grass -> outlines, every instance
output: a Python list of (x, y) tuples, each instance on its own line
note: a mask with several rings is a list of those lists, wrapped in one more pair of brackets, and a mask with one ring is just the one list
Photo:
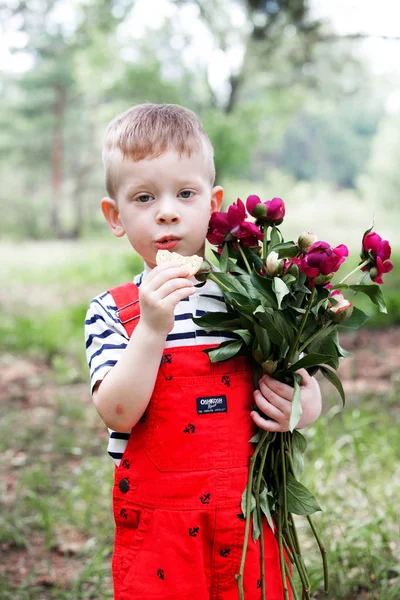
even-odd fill
[[(14, 559), (7, 564), (9, 570), (0, 580), (0, 597), (5, 600), (67, 599), (72, 600), (105, 600), (112, 597), (110, 571), (113, 531), (110, 499), (113, 467), (106, 455), (107, 434), (88, 396), (88, 377), (84, 354), (83, 323), (88, 303), (93, 296), (118, 283), (129, 280), (140, 268), (140, 261), (124, 246), (117, 246), (114, 240), (105, 243), (101, 240), (82, 244), (43, 242), (15, 247), (3, 245), (2, 275), (9, 283), (6, 296), (3, 288), (0, 294), (0, 323), (1, 355), (11, 356), (10, 361), (24, 358), (39, 366), (39, 372), (28, 378), (22, 392), (12, 392), (0, 405), (0, 452), (4, 458), (0, 471), (3, 480), (0, 519), (0, 548)], [(398, 414), (397, 393), (385, 397), (363, 396), (341, 413), (329, 398), (324, 416), (305, 432), (309, 443), (303, 481), (315, 494), (324, 510), (313, 518), (328, 549), (331, 587), (328, 600), (361, 599), (397, 600), (400, 596), (398, 499), (400, 490), (398, 433), (394, 424)], [(322, 582), (318, 551), (303, 522), (299, 519), (301, 537), (308, 564), (319, 599)], [(399, 275), (396, 270), (386, 277), (385, 295), (390, 298), (394, 308), (385, 323), (400, 324)], [(26, 558), (26, 573), (22, 578), (15, 575), (22, 556)], [(76, 543), (73, 550), (68, 550), (71, 534)], [(381, 326), (383, 321), (373, 319), (372, 325)], [(60, 573), (71, 572), (64, 581)]]

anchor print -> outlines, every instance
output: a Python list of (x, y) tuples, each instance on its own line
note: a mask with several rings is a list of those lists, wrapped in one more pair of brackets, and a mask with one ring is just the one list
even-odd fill
[(166, 354), (162, 356), (160, 365), (167, 364), (171, 364), (172, 362), (172, 354)]
[(220, 555), (225, 558), (228, 557), (231, 551), (231, 549), (229, 548), (224, 548), (220, 550)]
[(123, 459), (122, 462), (122, 467), (129, 470), (130, 468), (130, 463), (128, 459)]
[(165, 574), (163, 569), (158, 569), (157, 573), (156, 573), (158, 577), (162, 580), (165, 580)]
[(211, 496), (211, 494), (209, 493), (202, 495), (200, 498), (201, 503), (204, 504), (209, 504)]
[(185, 429), (184, 428), (184, 433), (195, 433), (195, 425), (189, 423)]
[(221, 381), (224, 385), (228, 386), (232, 385), (230, 383), (230, 377), (227, 375), (223, 375), (221, 379)]
[(189, 535), (193, 537), (197, 537), (197, 535), (199, 531), (199, 527), (188, 528)]
[(128, 518), (128, 515), (126, 509), (122, 508), (120, 511), (120, 516), (126, 519)]

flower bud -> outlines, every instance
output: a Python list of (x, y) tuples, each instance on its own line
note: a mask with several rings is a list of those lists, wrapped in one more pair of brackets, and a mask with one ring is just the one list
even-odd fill
[(369, 273), (371, 280), (374, 280), (378, 275), (378, 269), (376, 267), (372, 267), (369, 271)]
[(253, 217), (257, 219), (265, 217), (267, 213), (267, 207), (262, 203), (258, 203), (260, 204), (255, 205), (253, 209), (251, 214)]
[(288, 272), (292, 275), (296, 277), (296, 279), (298, 279), (300, 271), (298, 266), (297, 265), (292, 263), (289, 268)]
[(275, 251), (271, 251), (268, 255), (266, 261), (266, 272), (270, 277), (274, 277), (282, 271), (283, 267), (284, 260), (279, 258), (279, 254)]
[(330, 301), (334, 300), (334, 303), (329, 305), (328, 310), (332, 320), (334, 323), (338, 324), (343, 322), (350, 317), (353, 311), (353, 304), (345, 298), (339, 290), (333, 290), (328, 297)]
[(271, 375), (276, 371), (277, 367), (277, 361), (267, 360), (261, 364), (263, 372), (269, 375)]
[(332, 271), (332, 273), (325, 275), (324, 276), (321, 272), (316, 278), (313, 279), (313, 283), (316, 285), (324, 285), (329, 282), (332, 278), (334, 274)]
[(331, 307), (329, 308), (329, 312), (332, 320), (335, 324), (339, 324), (343, 322), (348, 319), (351, 315), (353, 311), (353, 304), (346, 300), (346, 305)]
[(317, 236), (312, 232), (305, 231), (299, 236), (298, 241), (298, 245), (302, 250), (306, 252), (312, 245), (314, 243), (317, 241)]

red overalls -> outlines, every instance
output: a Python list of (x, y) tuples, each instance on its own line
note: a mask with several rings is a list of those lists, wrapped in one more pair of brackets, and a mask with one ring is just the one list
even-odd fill
[[(113, 509), (116, 526), (114, 556), (112, 561), (115, 600), (238, 600), (238, 586), (235, 576), (239, 571), (244, 534), (245, 521), (239, 518), (241, 497), (247, 482), (249, 460), (254, 448), (249, 441), (256, 430), (249, 414), (253, 401), (251, 367), (245, 357), (237, 357), (226, 362), (212, 364), (204, 350), (207, 346), (169, 348), (164, 351), (152, 398), (145, 413), (132, 430), (126, 450), (116, 471), (113, 493)], [(267, 600), (283, 600), (283, 595), (277, 542), (270, 528), (265, 524), (265, 563)], [(244, 574), (245, 600), (261, 599), (259, 541), (254, 543), (250, 535)], [(128, 320), (139, 313), (138, 304), (131, 304), (138, 296), (136, 285), (128, 284), (111, 291), (118, 308), (126, 307), (121, 313), (121, 322), (128, 321), (126, 328), (130, 336), (138, 319)]]

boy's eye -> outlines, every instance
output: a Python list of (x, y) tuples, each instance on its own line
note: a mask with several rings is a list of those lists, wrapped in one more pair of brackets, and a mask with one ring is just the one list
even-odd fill
[(182, 198), (186, 199), (190, 198), (193, 194), (193, 192), (189, 190), (185, 190), (181, 192), (179, 194)]
[(149, 202), (152, 198), (151, 196), (147, 194), (143, 194), (143, 195), (138, 196), (135, 200), (140, 203), (145, 203)]

